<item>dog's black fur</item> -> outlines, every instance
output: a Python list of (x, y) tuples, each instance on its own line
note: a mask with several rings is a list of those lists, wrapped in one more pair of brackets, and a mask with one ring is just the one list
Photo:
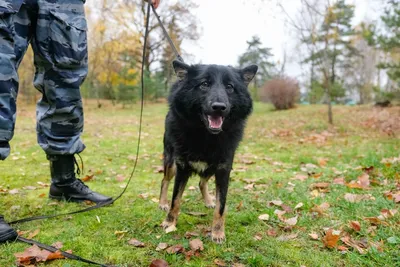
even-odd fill
[(160, 200), (160, 207), (168, 210), (168, 203), (166, 199), (166, 194), (169, 182), (176, 172), (172, 201), (167, 218), (163, 223), (163, 228), (175, 227), (180, 204), (180, 200), (188, 179), (192, 174), (197, 173), (201, 178), (200, 187), (208, 207), (214, 207), (215, 205), (208, 194), (206, 183), (211, 176), (215, 175), (217, 204), (215, 209), (212, 233), (212, 239), (217, 242), (223, 241), (225, 237), (224, 230), (224, 220), (225, 206), (230, 174), (235, 152), (242, 138), (246, 120), (252, 111), (252, 100), (248, 91), (247, 87), (257, 72), (257, 66), (253, 65), (243, 69), (217, 65), (194, 65), (190, 66), (175, 60), (173, 64), (178, 80), (172, 87), (169, 97), (169, 110), (165, 122), (164, 147), (164, 169), (165, 173), (162, 185)]

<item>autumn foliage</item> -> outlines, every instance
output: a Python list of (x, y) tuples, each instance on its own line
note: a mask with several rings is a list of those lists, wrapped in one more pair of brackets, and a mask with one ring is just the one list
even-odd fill
[(298, 83), (295, 79), (287, 77), (281, 77), (279, 78), (275, 78), (266, 82), (265, 86), (261, 89), (260, 96), (261, 100), (265, 102), (270, 101), (274, 106), (277, 110), (281, 110), (293, 108), (298, 98), (299, 94), (299, 87)]

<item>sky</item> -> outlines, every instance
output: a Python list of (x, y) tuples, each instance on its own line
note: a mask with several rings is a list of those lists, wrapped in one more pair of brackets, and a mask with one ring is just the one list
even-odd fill
[[(301, 67), (295, 60), (296, 50), (296, 42), (287, 27), (285, 27), (285, 16), (275, 4), (270, 0), (194, 0), (199, 6), (194, 12), (200, 23), (202, 29), (202, 33), (200, 39), (194, 43), (189, 41), (183, 42), (182, 47), (185, 51), (193, 55), (193, 57), (186, 60), (190, 63), (218, 64), (227, 65), (236, 65), (239, 55), (243, 53), (247, 47), (246, 41), (251, 39), (252, 35), (259, 35), (264, 46), (272, 48), (275, 62), (282, 62), (284, 51), (286, 48), (288, 55), (288, 59), (286, 65), (286, 73), (290, 76), (300, 78), (302, 72)], [(376, 6), (376, 0), (350, 0), (346, 2), (356, 5), (353, 24), (357, 24), (365, 19), (373, 19), (377, 17)], [(300, 7), (300, 0), (282, 0), (281, 2), (290, 16), (294, 16)]]

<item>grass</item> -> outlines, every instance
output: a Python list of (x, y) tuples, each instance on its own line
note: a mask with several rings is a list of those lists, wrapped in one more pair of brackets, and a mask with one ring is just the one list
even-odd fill
[[(240, 263), (246, 266), (400, 266), (399, 243), (386, 241), (391, 237), (400, 238), (399, 213), (387, 220), (387, 224), (374, 227), (363, 218), (379, 216), (381, 209), (398, 209), (398, 205), (383, 195), (385, 191), (394, 190), (399, 180), (400, 164), (382, 164), (382, 158), (399, 157), (400, 145), (399, 139), (362, 124), (372, 107), (334, 107), (335, 127), (328, 126), (324, 106), (303, 106), (287, 111), (272, 111), (271, 106), (257, 103), (247, 128), (246, 135), (237, 152), (228, 199), (228, 212), (226, 226), (227, 241), (222, 245), (213, 244), (203, 230), (210, 226), (213, 212), (204, 207), (197, 185), (199, 178), (193, 177), (187, 186), (194, 186), (195, 190), (186, 189), (177, 231), (166, 235), (159, 226), (165, 216), (154, 200), (158, 198), (161, 176), (156, 170), (161, 164), (163, 124), (167, 104), (146, 104), (144, 114), (143, 136), (138, 168), (131, 185), (124, 196), (112, 206), (81, 214), (15, 225), (21, 231), (41, 230), (34, 239), (49, 244), (61, 241), (65, 250), (71, 249), (76, 254), (96, 261), (121, 266), (148, 266), (153, 259), (164, 259), (172, 266), (215, 266), (215, 259), (223, 260), (228, 267)], [(55, 202), (47, 198), (48, 188), (42, 188), (37, 182), (49, 183), (49, 167), (44, 154), (36, 143), (34, 107), (23, 107), (19, 112), (15, 136), (11, 144), (13, 151), (7, 161), (1, 162), (0, 191), (7, 191), (0, 194), (0, 212), (10, 221), (29, 216), (65, 212), (87, 207), (87, 205)], [(86, 121), (83, 139), (88, 148), (81, 154), (85, 164), (85, 175), (94, 174), (94, 179), (86, 183), (93, 189), (108, 195), (115, 196), (119, 194), (131, 171), (136, 148), (138, 120), (138, 106), (131, 109), (120, 109), (108, 105), (99, 110), (89, 102), (85, 111)], [(368, 249), (364, 255), (351, 248), (345, 253), (335, 249), (326, 248), (321, 240), (326, 228), (332, 228), (350, 234), (355, 240), (382, 241), (381, 250)], [(162, 241), (170, 245), (181, 244), (188, 250), (190, 239), (184, 238), (187, 231), (197, 231), (204, 244), (204, 251), (187, 261), (183, 254), (171, 254), (154, 249)], [(380, 185), (373, 185), (370, 190), (353, 189), (346, 186), (331, 183), (334, 178), (342, 176), (348, 182), (362, 174), (361, 167), (375, 166), (370, 178), (380, 181)], [(267, 205), (269, 201), (278, 199), (293, 209), (301, 201), (304, 206), (283, 216), (287, 218), (298, 215), (298, 223), (293, 227), (287, 227), (273, 212), (281, 207)], [(21, 252), (28, 246), (22, 243), (10, 243), (0, 246), (0, 266), (15, 266), (14, 253)], [(290, 179), (299, 174), (307, 174), (302, 169), (307, 162), (318, 166), (312, 171), (318, 174), (303, 181)], [(371, 194), (375, 199), (352, 203), (344, 199), (344, 193)], [(88, 266), (82, 263), (66, 260), (56, 260), (45, 266)], [(329, 192), (312, 191), (310, 185), (319, 182), (330, 182)], [(311, 208), (325, 202), (329, 203), (330, 207), (323, 216), (317, 216)], [(147, 244), (144, 248), (137, 248), (127, 244), (130, 238), (135, 238)], [(350, 220), (360, 221), (361, 231), (355, 234), (348, 226)], [(260, 214), (269, 214), (271, 218), (267, 222), (258, 219)], [(295, 238), (283, 242), (279, 237), (296, 234)], [(312, 232), (319, 234), (319, 240), (313, 240), (307, 235)], [(192, 211), (207, 213), (201, 217), (187, 214)], [(245, 189), (248, 183), (255, 183), (254, 189)], [(125, 231), (123, 237), (115, 235), (115, 231)], [(325, 159), (327, 166), (320, 166), (321, 159)], [(18, 189), (18, 193), (10, 194), (11, 189)], [(272, 230), (276, 232), (276, 236), (267, 235)], [(33, 191), (25, 186), (37, 187)], [(258, 234), (261, 240), (253, 238)]]

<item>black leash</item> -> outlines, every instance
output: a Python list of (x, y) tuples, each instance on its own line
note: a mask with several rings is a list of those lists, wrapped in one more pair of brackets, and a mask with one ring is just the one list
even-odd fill
[(184, 62), (183, 58), (180, 55), (172, 40), (169, 35), (164, 26), (160, 18), (160, 17), (156, 11), (153, 5), (151, 5), (153, 11), (163, 31), (163, 32), (167, 39), (172, 49), (175, 54), (175, 55), (179, 61)]

